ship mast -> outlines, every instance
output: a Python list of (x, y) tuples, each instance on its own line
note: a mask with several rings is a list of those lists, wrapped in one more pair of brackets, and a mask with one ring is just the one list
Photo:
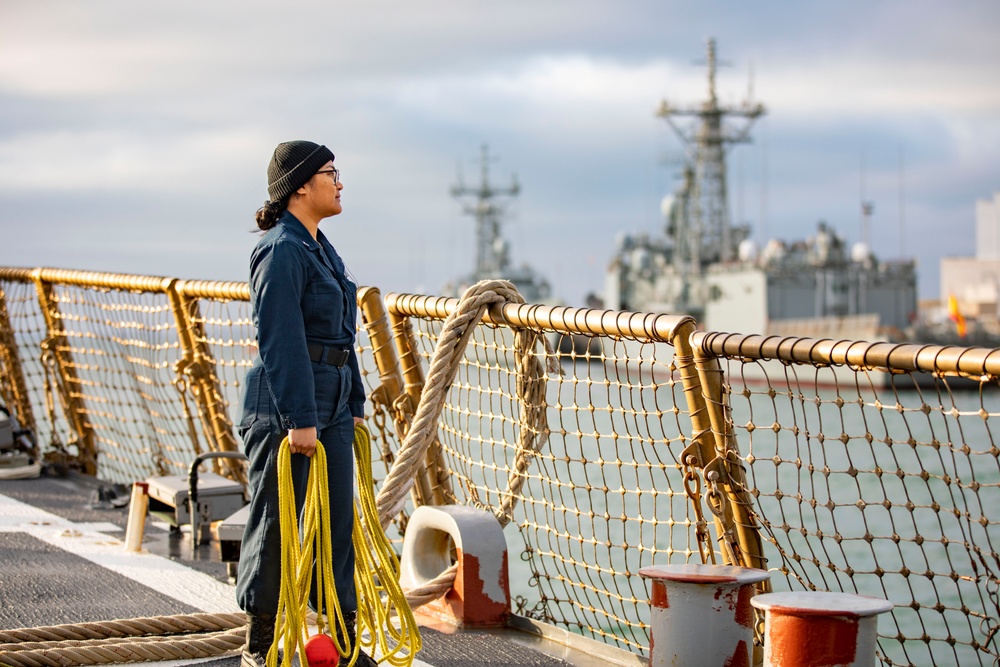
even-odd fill
[(501, 235), (501, 219), (506, 205), (498, 200), (499, 197), (514, 197), (520, 192), (516, 176), (512, 176), (512, 185), (507, 188), (499, 188), (490, 184), (489, 175), (490, 159), (488, 145), (484, 143), (481, 148), (480, 169), (481, 179), (478, 187), (467, 187), (459, 176), (459, 182), (451, 187), (451, 193), (457, 200), (471, 195), (475, 199), (470, 203), (464, 203), (463, 212), (475, 217), (477, 244), (475, 276), (477, 280), (501, 277), (507, 272), (509, 261), (507, 245)]
[[(674, 265), (682, 274), (699, 275), (706, 265), (717, 262), (728, 262), (734, 258), (735, 245), (729, 216), (725, 156), (727, 145), (750, 142), (749, 130), (754, 121), (766, 112), (764, 106), (751, 100), (749, 95), (739, 107), (728, 107), (719, 104), (716, 91), (716, 73), (717, 65), (715, 40), (711, 38), (707, 41), (708, 99), (700, 105), (683, 108), (672, 106), (664, 99), (655, 114), (665, 119), (685, 145), (693, 170), (686, 183), (686, 214), (675, 229)], [(676, 120), (682, 116), (697, 119), (692, 125), (684, 125)], [(738, 119), (737, 124), (726, 121), (731, 118)]]

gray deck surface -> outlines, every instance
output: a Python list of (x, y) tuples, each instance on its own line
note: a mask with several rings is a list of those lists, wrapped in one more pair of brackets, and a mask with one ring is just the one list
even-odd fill
[(106, 569), (22, 533), (0, 533), (0, 551), (3, 555), (3, 570), (0, 574), (0, 587), (3, 603), (0, 607), (0, 628), (9, 629), (112, 619), (194, 613), (198, 610)]
[[(8, 629), (126, 618), (193, 613), (199, 610), (111, 570), (24, 533), (7, 530), (0, 533), (0, 629)], [(416, 658), (434, 667), (500, 666), (511, 667), (544, 667), (573, 664), (596, 665), (607, 663), (585, 655), (567, 662), (529, 647), (534, 644), (554, 655), (566, 655), (566, 648), (546, 649), (541, 641), (513, 630), (495, 631), (465, 631), (451, 635), (422, 627), (423, 649)], [(111, 538), (123, 539), (128, 509), (96, 506), (98, 483), (88, 478), (71, 474), (68, 478), (41, 478), (33, 480), (0, 480), (0, 494), (79, 524), (112, 524), (117, 529), (104, 531)], [(192, 561), (189, 537), (147, 526), (144, 548), (231, 585), (225, 564), (219, 559), (217, 547), (200, 546)], [(236, 656), (197, 662), (210, 667), (237, 667), (240, 659)]]

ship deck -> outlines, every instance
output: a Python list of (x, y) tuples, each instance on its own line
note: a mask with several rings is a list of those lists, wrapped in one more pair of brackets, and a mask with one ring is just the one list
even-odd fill
[[(141, 554), (127, 553), (123, 545), (128, 508), (101, 501), (97, 480), (73, 474), (63, 478), (44, 477), (27, 480), (0, 480), (0, 598), (0, 629), (6, 629), (203, 612), (237, 612), (233, 584), (215, 543), (199, 546), (192, 554), (189, 534), (169, 531), (167, 525), (148, 522)], [(639, 666), (639, 657), (515, 616), (509, 629), (447, 631), (422, 627), (423, 649), (412, 663), (418, 667), (517, 666), (543, 667), (569, 665), (584, 667), (613, 664)], [(212, 667), (235, 667), (240, 663), (238, 654), (198, 660), (146, 663), (160, 665), (200, 664)]]

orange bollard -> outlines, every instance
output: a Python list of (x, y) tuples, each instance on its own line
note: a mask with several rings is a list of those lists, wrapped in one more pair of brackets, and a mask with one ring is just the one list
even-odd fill
[(877, 627), (877, 615), (891, 610), (893, 606), (889, 600), (839, 592), (783, 592), (763, 594), (755, 597), (751, 602), (753, 606), (765, 612), (764, 667), (823, 667), (833, 665), (840, 667), (873, 667), (876, 663)]

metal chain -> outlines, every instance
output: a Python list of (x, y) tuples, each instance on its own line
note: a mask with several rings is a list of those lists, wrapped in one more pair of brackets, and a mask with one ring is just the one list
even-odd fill
[[(707, 490), (706, 503), (713, 515), (717, 517), (722, 525), (726, 525), (725, 516), (725, 502), (723, 494), (719, 491), (718, 484), (719, 471), (711, 470), (705, 474)], [(745, 567), (744, 561), (739, 543), (731, 528), (727, 528), (719, 537), (721, 547), (729, 563), (736, 566)]]
[(381, 458), (388, 468), (394, 460), (394, 453), (391, 448), (389, 432), (387, 426), (387, 413), (382, 402), (374, 402), (374, 409), (372, 419), (377, 429), (381, 444), (380, 449)]
[[(380, 456), (387, 470), (391, 469), (395, 459), (395, 454), (392, 449), (390, 432), (387, 421), (388, 414), (382, 392), (373, 392), (372, 396), (373, 410), (372, 419), (377, 429), (380, 442)], [(393, 520), (400, 534), (405, 534), (409, 518), (409, 513), (403, 509)]]
[[(44, 389), (47, 415), (50, 431), (49, 447), (52, 451), (46, 455), (46, 459), (60, 467), (71, 467), (74, 463), (73, 459), (58, 433), (56, 407), (56, 401), (58, 374), (55, 369), (56, 363), (55, 355), (52, 349), (52, 338), (47, 338), (41, 344), (42, 351), (41, 360), (44, 371)], [(62, 406), (65, 413), (65, 405)]]
[(698, 458), (693, 454), (687, 454), (682, 461), (684, 472), (683, 482), (685, 490), (690, 500), (695, 513), (696, 519), (695, 527), (699, 553), (702, 564), (716, 563), (715, 553), (702, 508), (701, 495), (701, 478), (697, 470)]
[[(201, 446), (195, 422), (187, 400), (188, 388), (188, 381), (186, 375), (186, 368), (187, 364), (183, 360), (179, 360), (174, 364), (175, 376), (172, 383), (180, 395), (182, 406), (182, 413), (188, 428), (188, 433), (196, 456), (201, 454)], [(162, 460), (162, 452), (160, 455)]]

